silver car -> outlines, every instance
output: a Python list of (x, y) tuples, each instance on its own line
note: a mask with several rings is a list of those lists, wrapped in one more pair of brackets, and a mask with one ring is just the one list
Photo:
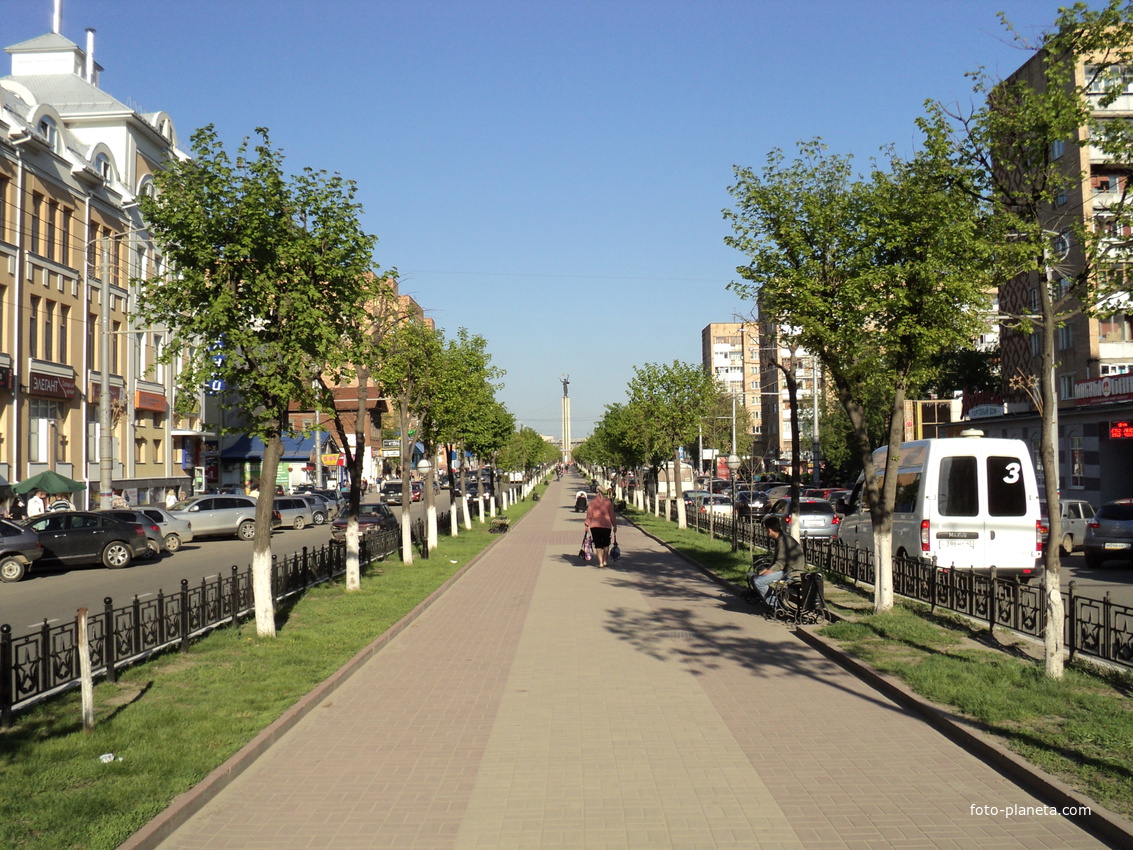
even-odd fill
[[(256, 500), (246, 496), (213, 494), (195, 497), (176, 503), (170, 510), (171, 515), (191, 522), (194, 534), (199, 537), (235, 535), (243, 540), (252, 540), (255, 536)], [(282, 520), (277, 512), (273, 514), (272, 528), (282, 524)]]
[(306, 500), (299, 496), (284, 496), (275, 498), (274, 507), (281, 517), (282, 524), (287, 527), (291, 527), (298, 530), (316, 524), (312, 507)]
[[(806, 537), (835, 539), (838, 535), (840, 520), (833, 505), (829, 501), (811, 498), (803, 498), (799, 500), (800, 518), (800, 537)], [(774, 515), (779, 517), (784, 529), (789, 529), (792, 518), (792, 503), (790, 498), (782, 498), (775, 502), (768, 512), (769, 516)]]
[(312, 493), (302, 493), (295, 496), (307, 503), (311, 510), (313, 524), (317, 526), (324, 524), (329, 520), (334, 518), (330, 514), (330, 509), (327, 502), (322, 497)]
[(157, 524), (163, 537), (164, 546), (167, 551), (171, 553), (178, 551), (184, 544), (193, 541), (192, 523), (187, 520), (175, 516), (163, 507), (151, 505), (140, 505), (135, 509)]

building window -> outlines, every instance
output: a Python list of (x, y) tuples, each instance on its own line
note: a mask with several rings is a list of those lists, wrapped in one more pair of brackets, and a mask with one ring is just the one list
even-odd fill
[(30, 357), (34, 358), (38, 358), (38, 331), (40, 298), (33, 296), (30, 300), (28, 340), (28, 352)]
[(159, 463), (162, 461), (161, 448), (162, 441), (159, 439), (153, 439), (153, 445), (152, 462)]
[(95, 159), (94, 165), (95, 169), (103, 181), (109, 181), (112, 176), (111, 166), (109, 158), (105, 154), (99, 153)]
[[(95, 339), (99, 332), (100, 326), (98, 323), (98, 317), (94, 314), (88, 314), (88, 327), (91, 331), (87, 335), (86, 348), (85, 353), (87, 362), (93, 368), (95, 361)], [(99, 371), (103, 368), (102, 364), (99, 364)]]
[(1129, 374), (1133, 369), (1133, 364), (1125, 363), (1100, 363), (1100, 376), (1105, 376)]
[(60, 223), (60, 250), (59, 261), (62, 265), (69, 266), (71, 257), (71, 246), (70, 242), (73, 212), (68, 208), (63, 208)]
[(46, 359), (51, 359), (54, 351), (54, 334), (55, 302), (49, 300), (45, 302), (44, 317), (43, 345), (44, 355)]
[(1130, 318), (1127, 314), (1119, 313), (1098, 320), (1098, 342), (1127, 342), (1133, 340)]
[(33, 193), (32, 199), (31, 218), (31, 223), (29, 236), (30, 246), (32, 253), (41, 254), (40, 236), (41, 238), (41, 221), (44, 196), (38, 193)]
[(1085, 453), (1081, 443), (1081, 437), (1075, 436), (1070, 436), (1069, 441), (1070, 481), (1070, 486), (1074, 488), (1082, 488), (1085, 486), (1084, 465)]
[(70, 307), (66, 305), (60, 305), (59, 314), (58, 349), (58, 362), (64, 364), (68, 362), (69, 351), (68, 346), (70, 314)]
[(1057, 206), (1061, 206), (1065, 205), (1068, 201), (1068, 196), (1067, 191), (1063, 190), (1058, 192), (1055, 201)]
[(119, 369), (119, 346), (118, 342), (120, 335), (121, 322), (112, 322), (110, 345), (110, 359), (109, 370), (110, 374), (120, 374)]
[(40, 121), (37, 130), (39, 134), (45, 139), (53, 152), (59, 153), (59, 136), (58, 129), (53, 119), (45, 116)]
[(147, 441), (143, 438), (136, 439), (136, 455), (135, 459), (137, 463), (143, 464), (147, 462), (146, 457), (146, 453)]
[(1031, 353), (1032, 357), (1038, 357), (1041, 353), (1041, 334), (1036, 330), (1029, 334)]
[(1060, 351), (1074, 348), (1074, 341), (1073, 326), (1068, 324), (1062, 324), (1057, 329), (1057, 344)]
[(51, 260), (56, 260), (56, 223), (58, 212), (58, 205), (56, 201), (49, 201), (47, 205), (45, 256)]
[(1071, 374), (1064, 374), (1059, 376), (1059, 400), (1073, 400), (1075, 397), (1075, 376), (1072, 372)]

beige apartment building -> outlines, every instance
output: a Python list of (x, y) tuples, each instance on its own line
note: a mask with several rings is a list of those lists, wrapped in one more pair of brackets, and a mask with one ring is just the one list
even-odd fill
[(125, 491), (134, 501), (160, 499), (167, 488), (189, 490), (201, 465), (204, 434), (199, 417), (175, 417), (172, 374), (157, 362), (166, 337), (159, 328), (139, 327), (134, 317), (136, 298), (129, 281), (152, 273), (160, 262), (139, 218), (136, 199), (152, 189), (152, 174), (170, 156), (180, 156), (174, 124), (164, 112), (140, 113), (101, 89), (102, 68), (94, 60), (94, 33), (88, 30), (85, 49), (54, 32), (5, 48), (11, 59), (11, 74), (0, 78), (0, 502), (7, 501), (10, 485), (49, 468), (88, 485), (88, 492), (76, 495), (80, 506), (98, 505), (100, 469), (100, 397), (105, 376), (111, 398), (113, 489)]
[[(1087, 499), (1096, 505), (1115, 498), (1133, 496), (1133, 416), (1133, 305), (1126, 311), (1119, 309), (1107, 317), (1075, 315), (1056, 330), (1055, 362), (1059, 423), (1059, 479), (1064, 495)], [(1072, 140), (1053, 145), (1049, 154), (1074, 181), (1070, 189), (1057, 198), (1044, 225), (1053, 232), (1066, 231), (1072, 222), (1085, 222), (1103, 231), (1114, 228), (1109, 208), (1120, 199), (1133, 164), (1111, 162), (1083, 136), (1081, 145)], [(1013, 385), (1011, 380), (1039, 374), (1039, 334), (1027, 335), (1003, 325), (1000, 334), (1004, 388), (1002, 404), (982, 404), (970, 412), (987, 435), (1015, 437), (1028, 441), (1041, 476), (1038, 451), (1040, 424), (1033, 398)], [(999, 304), (1007, 314), (1036, 313), (1042, 280), (1033, 275), (1018, 277), (999, 289)], [(1133, 118), (1133, 86), (1128, 86), (1115, 103), (1094, 113), (1103, 119), (1126, 120)], [(1036, 55), (1011, 76), (1041, 86), (1041, 55)], [(1069, 276), (1082, 261), (1071, 244), (1068, 254), (1055, 268), (1056, 279)], [(1076, 67), (1077, 83), (1085, 85), (1087, 66), (1084, 61)], [(1129, 239), (1129, 233), (1113, 234), (1116, 238)]]

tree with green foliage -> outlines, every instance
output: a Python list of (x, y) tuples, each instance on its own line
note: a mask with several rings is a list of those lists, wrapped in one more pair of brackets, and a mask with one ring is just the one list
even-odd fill
[[(460, 493), (466, 492), (466, 447), (499, 447), (499, 423), (492, 418), (498, 382), (504, 374), (503, 370), (492, 365), (486, 341), (482, 336), (470, 334), (465, 328), (459, 328), (455, 338), (447, 340), (440, 353), (439, 375), (435, 398), (431, 406), (431, 418), (436, 438), (447, 447), (448, 458), (459, 458)], [(466, 530), (472, 527), (466, 499), (461, 499)], [(457, 513), (453, 510), (453, 534), (457, 526)]]
[(289, 178), (284, 174), (282, 153), (271, 145), (266, 129), (258, 129), (259, 142), (251, 152), (246, 138), (232, 161), (210, 125), (192, 135), (193, 159), (171, 161), (155, 174), (156, 195), (140, 197), (141, 210), (164, 261), (155, 276), (139, 282), (139, 312), (144, 321), (167, 328), (169, 343), (163, 355), (164, 362), (176, 365), (177, 407), (182, 413), (197, 409), (203, 387), (220, 380), (226, 388), (220, 405), (239, 413), (239, 423), (227, 428), (259, 437), (265, 443), (252, 563), (257, 632), (264, 637), (276, 634), (271, 586), (271, 518), (276, 474), (284, 435), (292, 433), (287, 408), (293, 401), (302, 409), (325, 409), (328, 401), (318, 388), (317, 376), (329, 376), (333, 383), (350, 379), (359, 354), (358, 329), (368, 324), (365, 305), (380, 296), (382, 283), (374, 271), (372, 255), (377, 239), (363, 231), (353, 182), (309, 168)]
[(698, 426), (710, 409), (720, 390), (718, 383), (698, 365), (674, 361), (670, 364), (648, 364), (634, 369), (634, 375), (629, 384), (630, 406), (635, 408), (641, 420), (648, 420), (660, 445), (666, 447), (673, 461), (673, 471), (670, 477), (669, 497), (675, 499), (678, 507), (678, 527), (688, 527), (682, 491), (682, 474), (681, 447), (696, 435)]
[[(400, 454), (403, 510), (401, 517), (403, 563), (410, 564), (413, 560), (411, 533), (412, 475), (411, 414), (427, 417), (439, 382), (441, 343), (435, 330), (418, 317), (406, 317), (384, 334), (376, 351), (376, 361), (372, 367), (372, 375), (381, 388), (384, 396), (396, 404), (401, 440)], [(431, 482), (427, 482), (425, 489), (431, 499), (432, 493)]]
[[(1037, 403), (1041, 418), (1040, 443), (1051, 542), (1060, 540), (1056, 331), (1080, 314), (1105, 315), (1125, 306), (1130, 292), (1126, 274), (1133, 210), (1129, 179), (1123, 176), (1114, 202), (1097, 205), (1088, 184), (1090, 159), (1104, 160), (1125, 171), (1133, 161), (1133, 128), (1125, 118), (1133, 56), (1133, 6), (1124, 0), (1112, 0), (1098, 10), (1082, 2), (1060, 10), (1053, 27), (1033, 45), (1002, 21), (1018, 43), (1037, 55), (1006, 81), (994, 79), (981, 70), (973, 75), (980, 106), (963, 112), (934, 102), (922, 123), (929, 133), (952, 133), (954, 167), (976, 175), (966, 188), (993, 211), (1000, 239), (996, 249), (1010, 270), (1002, 279), (1020, 276), (1027, 282), (1016, 291), (1035, 293), (1035, 304), (1026, 298), (1000, 303), (1003, 324), (1040, 337), (1038, 374), (1005, 377), (1038, 384)], [(1062, 606), (1058, 546), (1047, 546), (1044, 561), (1044, 588), (1046, 615), (1045, 661), (1047, 676), (1061, 679), (1063, 666)], [(1081, 149), (1089, 148), (1089, 156), (1078, 158)]]
[[(872, 457), (873, 450), (865, 402), (877, 398), (872, 388), (882, 381), (888, 403), (888, 446), (901, 446), (905, 392), (944, 353), (967, 344), (977, 335), (988, 304), (989, 269), (994, 267), (979, 206), (961, 186), (966, 176), (949, 161), (946, 141), (940, 133), (927, 135), (922, 151), (906, 162), (890, 156), (887, 170), (875, 165), (867, 177), (855, 176), (850, 157), (829, 155), (819, 140), (799, 143), (799, 158), (789, 163), (779, 149), (771, 152), (761, 175), (747, 168), (736, 168), (736, 183), (729, 188), (737, 206), (723, 212), (735, 232), (724, 241), (750, 259), (737, 269), (743, 280), (728, 287), (744, 297), (758, 300), (761, 316), (821, 360), (853, 428), (865, 478), (864, 493), (871, 512), (877, 569), (874, 605), (879, 612), (892, 608), (892, 517), (899, 450), (889, 452), (882, 488)], [(863, 397), (862, 387), (872, 387), (869, 399)]]

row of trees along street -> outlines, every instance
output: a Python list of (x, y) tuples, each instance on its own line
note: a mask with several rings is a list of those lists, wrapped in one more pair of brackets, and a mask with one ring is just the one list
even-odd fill
[[(1128, 180), (1103, 229), (1082, 208), (1080, 188), (1089, 175), (1070, 169), (1057, 157), (1061, 146), (1092, 146), (1114, 164), (1133, 165), (1133, 129), (1126, 120), (1106, 120), (1097, 113), (1126, 92), (1133, 61), (1133, 11), (1127, 3), (1112, 0), (1100, 11), (1081, 3), (1061, 11), (1052, 29), (1032, 45), (1003, 22), (1019, 46), (1042, 55), (1041, 74), (998, 80), (976, 71), (973, 108), (930, 101), (918, 123), (922, 138), (918, 151), (906, 160), (887, 150), (864, 174), (854, 169), (851, 157), (830, 154), (819, 140), (800, 142), (794, 160), (774, 149), (760, 172), (737, 166), (731, 192), (735, 206), (723, 212), (734, 233), (724, 241), (748, 258), (731, 290), (758, 302), (760, 316), (820, 359), (851, 427), (865, 479), (865, 495), (875, 534), (877, 612), (892, 608), (892, 514), (899, 452), (889, 451), (884, 471), (873, 469), (870, 410), (886, 410), (888, 446), (901, 444), (904, 401), (911, 387), (921, 386), (942, 358), (969, 345), (990, 319), (1040, 337), (1040, 373), (1026, 378), (1041, 411), (1041, 451), (1051, 540), (1061, 540), (1057, 451), (1057, 399), (1054, 383), (1056, 329), (1078, 311), (1109, 313), (1130, 293), (1124, 270), (1129, 240), (1112, 236), (1129, 232)], [(1048, 546), (1044, 554), (1045, 664), (1049, 677), (1062, 677), (1062, 615), (1058, 547)], [(1038, 305), (1001, 305), (997, 316), (991, 293), (1019, 275), (1035, 282)]]
[[(141, 320), (166, 329), (169, 342), (161, 359), (175, 367), (179, 413), (197, 406), (203, 386), (220, 380), (225, 388), (217, 400), (221, 408), (238, 413), (221, 433), (246, 433), (264, 440), (261, 481), (275, 481), (284, 436), (293, 434), (288, 408), (313, 411), (333, 424), (350, 473), (347, 589), (360, 588), (358, 511), (363, 459), (371, 413), (370, 384), (395, 408), (401, 435), (401, 477), (411, 480), (410, 416), (417, 417), (416, 439), (425, 444), (427, 458), (443, 445), (450, 456), (498, 457), (509, 469), (530, 470), (547, 460), (541, 438), (537, 451), (528, 428), (516, 433), (514, 418), (495, 397), (503, 371), (492, 365), (485, 340), (462, 329), (451, 339), (405, 308), (394, 287), (395, 270), (382, 272), (372, 257), (378, 240), (363, 230), (353, 182), (309, 167), (289, 178), (283, 171), (283, 157), (261, 127), (254, 148), (246, 138), (232, 160), (210, 126), (193, 134), (191, 159), (170, 162), (155, 175), (156, 194), (141, 198), (142, 210), (162, 260), (154, 276), (137, 282)], [(259, 496), (252, 566), (257, 633), (263, 637), (275, 635), (275, 614), (270, 585), (272, 487), (262, 487)], [(358, 408), (352, 437), (335, 400), (335, 388), (357, 385)], [(425, 487), (430, 546), (436, 546), (436, 509), (431, 485)], [(403, 559), (411, 563), (409, 510), (402, 511)], [(471, 528), (466, 500), (462, 499), (465, 528)], [(465, 465), (461, 463), (461, 492), (465, 492)]]

